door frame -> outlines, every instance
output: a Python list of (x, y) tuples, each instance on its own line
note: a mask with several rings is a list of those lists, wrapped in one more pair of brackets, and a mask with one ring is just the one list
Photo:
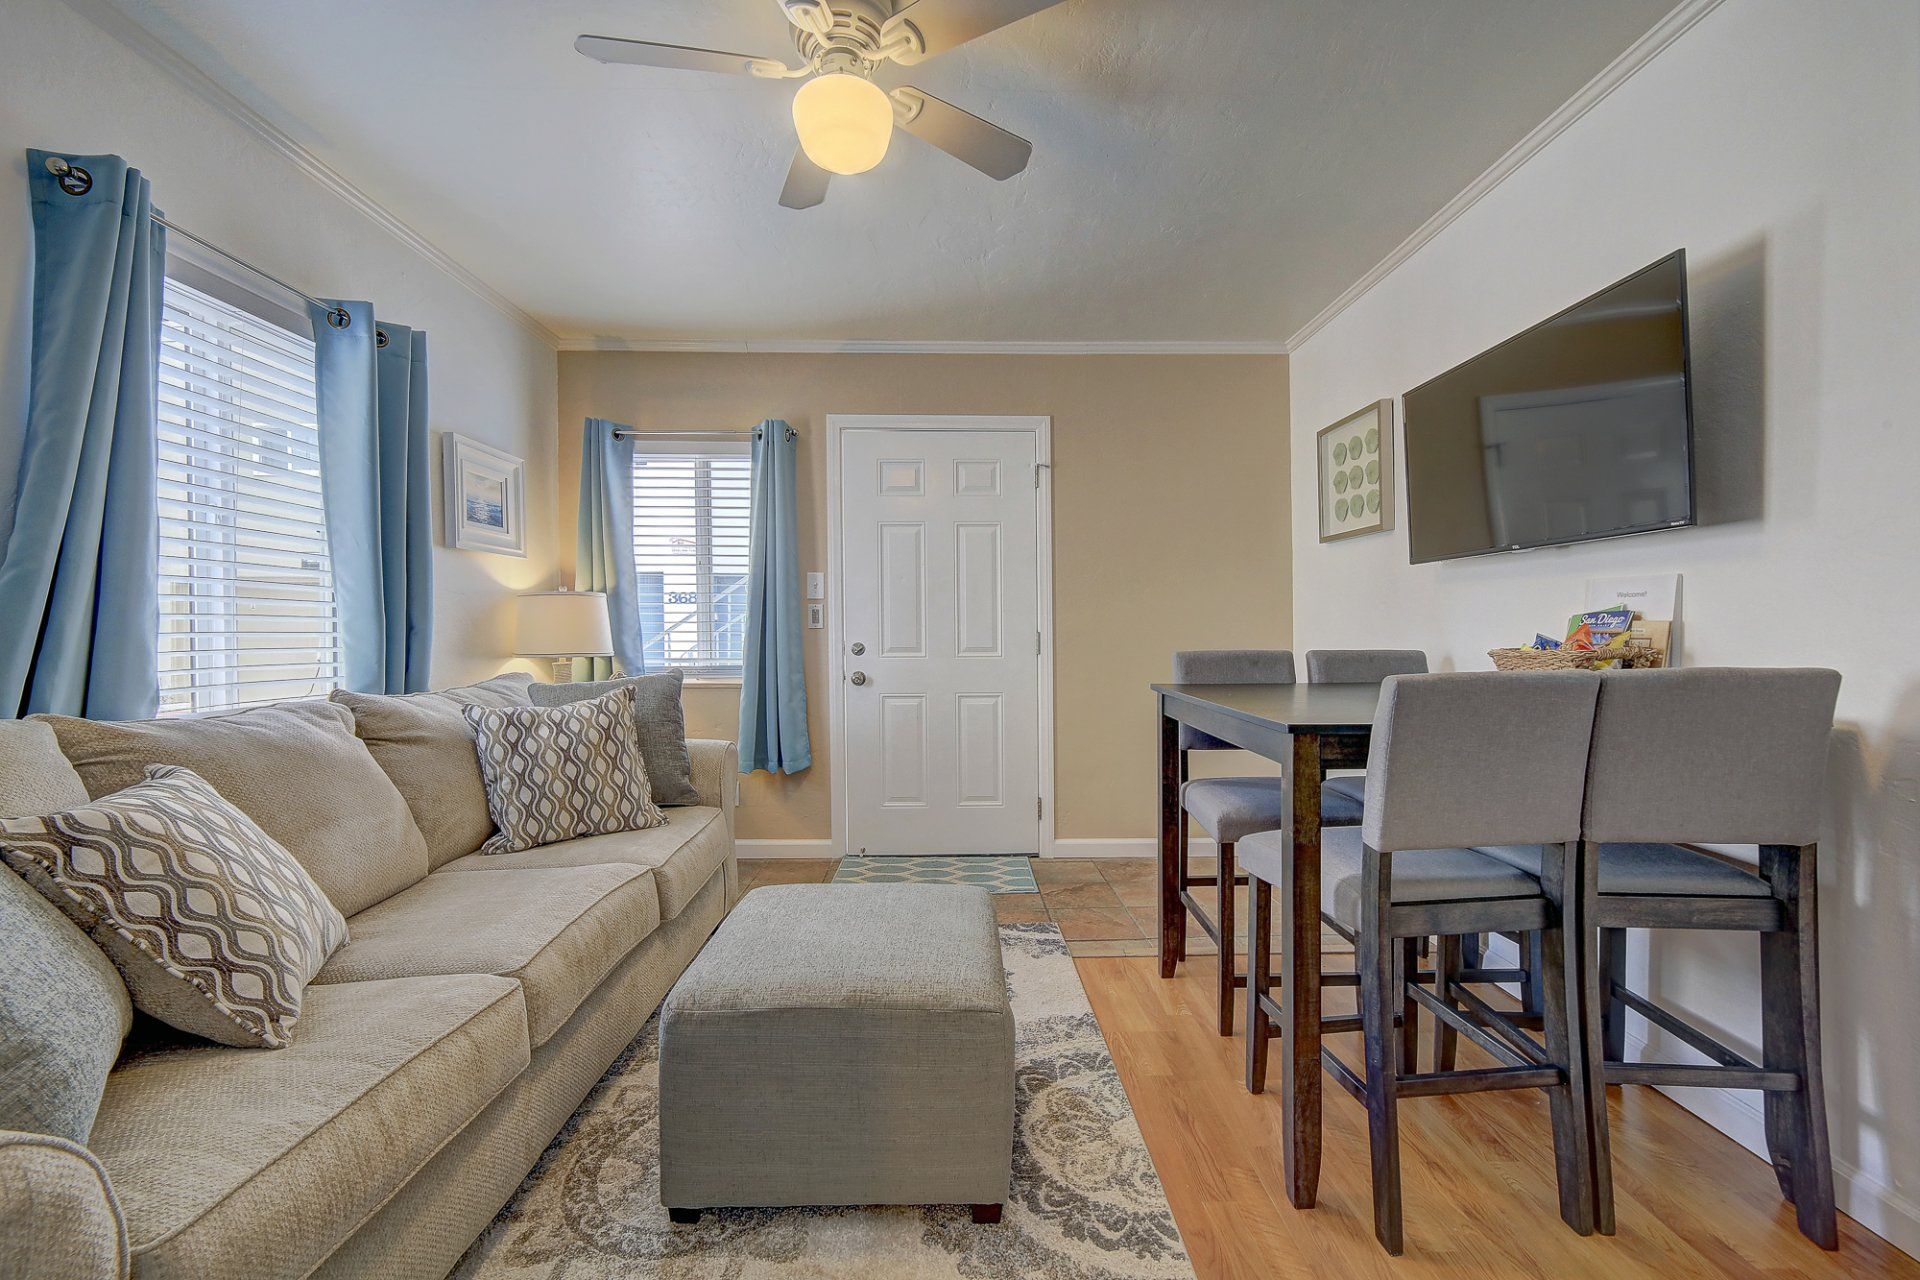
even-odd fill
[(835, 857), (848, 852), (848, 810), (845, 738), (846, 656), (844, 649), (841, 468), (843, 431), (859, 429), (1028, 432), (1035, 437), (1036, 480), (1035, 495), (1039, 644), (1037, 667), (1038, 788), (1042, 811), (1037, 821), (1036, 853), (1044, 858), (1054, 856), (1056, 809), (1054, 790), (1054, 644), (1051, 475), (1051, 417), (1047, 416), (876, 414), (830, 414), (826, 415), (828, 536), (826, 615), (827, 670), (834, 691), (828, 701), (832, 847)]

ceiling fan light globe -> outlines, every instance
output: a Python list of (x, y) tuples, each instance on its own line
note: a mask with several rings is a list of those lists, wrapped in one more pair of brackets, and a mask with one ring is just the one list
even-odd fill
[(886, 93), (870, 81), (849, 73), (831, 73), (806, 81), (794, 96), (792, 112), (800, 145), (812, 163), (836, 175), (862, 174), (878, 165), (886, 154), (894, 127), (894, 108)]

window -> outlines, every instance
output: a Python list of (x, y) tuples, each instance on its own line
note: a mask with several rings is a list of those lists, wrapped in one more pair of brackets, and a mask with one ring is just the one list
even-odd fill
[(320, 484), (313, 341), (171, 277), (164, 288), (158, 441), (160, 715), (164, 716), (326, 693), (338, 675), (338, 627)]
[(647, 670), (678, 667), (695, 677), (738, 678), (742, 672), (746, 628), (751, 468), (750, 447), (744, 443), (698, 447), (664, 441), (654, 444), (637, 440), (634, 468), (634, 541), (642, 635)]

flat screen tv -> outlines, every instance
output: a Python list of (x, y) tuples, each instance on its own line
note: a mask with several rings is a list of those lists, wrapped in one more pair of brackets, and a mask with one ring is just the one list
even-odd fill
[(1410, 560), (1419, 563), (1607, 538), (1695, 524), (1695, 513), (1685, 257), (1680, 250), (1405, 394), (1403, 404)]

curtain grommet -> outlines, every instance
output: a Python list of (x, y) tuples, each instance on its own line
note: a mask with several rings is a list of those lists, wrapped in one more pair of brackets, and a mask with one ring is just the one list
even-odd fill
[(74, 196), (86, 195), (94, 184), (89, 170), (56, 156), (49, 156), (45, 163), (47, 169), (57, 180), (57, 185), (67, 194)]
[(326, 313), (327, 322), (333, 329), (344, 330), (350, 327), (351, 321), (351, 314), (343, 307), (337, 306)]
[(388, 347), (390, 340), (388, 333), (383, 329), (376, 327), (376, 348), (381, 349)]

